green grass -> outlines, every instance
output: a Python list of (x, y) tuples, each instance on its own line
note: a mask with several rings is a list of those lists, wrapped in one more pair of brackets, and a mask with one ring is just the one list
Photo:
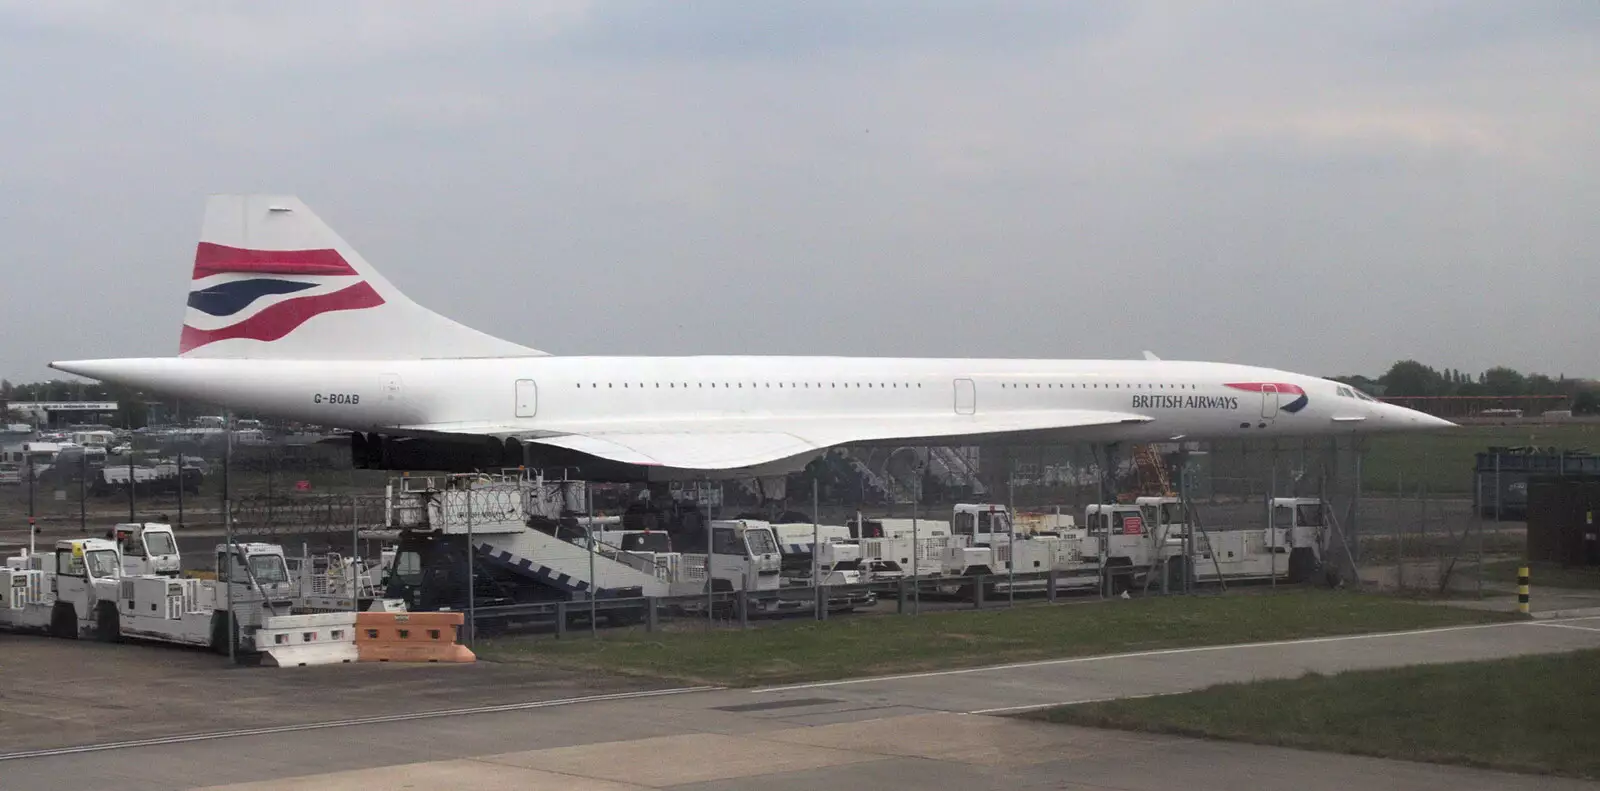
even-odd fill
[(1530, 587), (1536, 592), (1540, 587), (1578, 589), (1600, 589), (1600, 569), (1582, 568), (1567, 568), (1551, 564), (1537, 563), (1530, 564), (1523, 560), (1507, 560), (1488, 563), (1484, 567), (1484, 578), (1515, 584), (1519, 566), (1530, 565)]
[(1078, 725), (1152, 731), (1384, 757), (1600, 779), (1600, 751), (1594, 748), (1595, 727), (1600, 721), (1600, 650), (1568, 654), (1303, 677), (1299, 679), (1222, 685), (1193, 693), (1071, 706), (1029, 714), (1030, 718)]
[(1092, 655), (1164, 648), (1396, 630), (1506, 620), (1506, 615), (1408, 602), (1374, 595), (1325, 591), (1297, 591), (1271, 595), (1150, 598), (1116, 602), (1026, 606), (1007, 610), (932, 613), (915, 616), (883, 616), (844, 618), (822, 623), (799, 621), (743, 631), (735, 630), (613, 633), (596, 639), (553, 640), (547, 637), (508, 637), (479, 641), (478, 655), (490, 661), (520, 661), (701, 683), (749, 685), (832, 679), (1051, 658)]
[(1464, 426), (1435, 433), (1378, 435), (1371, 438), (1363, 465), (1363, 489), (1368, 492), (1395, 493), (1398, 487), (1409, 493), (1415, 493), (1420, 484), (1430, 493), (1471, 495), (1475, 454), (1493, 446), (1511, 446), (1532, 445), (1562, 449), (1586, 448), (1600, 453), (1600, 424), (1547, 424), (1518, 426)]

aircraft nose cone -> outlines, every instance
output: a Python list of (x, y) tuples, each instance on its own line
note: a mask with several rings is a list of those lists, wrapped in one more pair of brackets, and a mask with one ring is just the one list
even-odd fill
[(1385, 417), (1390, 419), (1394, 425), (1407, 429), (1430, 430), (1456, 427), (1456, 423), (1415, 410), (1396, 406), (1386, 411)]

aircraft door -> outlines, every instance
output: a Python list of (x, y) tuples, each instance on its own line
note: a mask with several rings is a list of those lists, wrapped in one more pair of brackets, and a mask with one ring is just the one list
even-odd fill
[(403, 384), (399, 375), (392, 373), (383, 373), (382, 378), (381, 396), (386, 406), (398, 406), (403, 396)]
[(1279, 402), (1279, 390), (1275, 384), (1265, 384), (1262, 388), (1262, 396), (1261, 417), (1265, 420), (1273, 420), (1278, 412)]
[(954, 384), (954, 410), (956, 414), (969, 415), (975, 414), (976, 408), (976, 395), (974, 382), (970, 379), (955, 379)]
[(537, 387), (534, 380), (526, 379), (518, 379), (515, 384), (515, 417), (520, 418), (531, 418), (536, 416), (538, 399), (537, 394)]

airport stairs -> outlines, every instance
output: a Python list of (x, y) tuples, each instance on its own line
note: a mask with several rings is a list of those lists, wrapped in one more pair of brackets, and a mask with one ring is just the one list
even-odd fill
[(575, 598), (633, 596), (664, 596), (670, 593), (670, 584), (664, 569), (658, 569), (653, 560), (597, 541), (591, 564), (591, 553), (586, 547), (536, 529), (528, 529), (517, 533), (493, 534), (475, 538), (474, 545), (481, 558), (504, 570), (558, 590)]
[(1174, 496), (1166, 463), (1159, 450), (1154, 444), (1136, 445), (1134, 457), (1138, 478), (1139, 494), (1146, 496), (1161, 496), (1170, 497)]
[(841, 457), (851, 477), (857, 479), (865, 496), (861, 499), (869, 501), (875, 499), (883, 501), (889, 501), (891, 496), (890, 486), (884, 478), (874, 471), (862, 459), (850, 454)]
[(988, 492), (977, 475), (976, 454), (966, 452), (970, 449), (945, 446), (933, 446), (926, 449), (926, 462), (929, 468), (944, 484), (953, 488), (969, 488), (973, 497), (981, 497)]

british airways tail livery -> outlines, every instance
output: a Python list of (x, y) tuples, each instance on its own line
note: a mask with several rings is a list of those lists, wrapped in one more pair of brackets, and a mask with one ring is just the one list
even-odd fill
[(843, 445), (1104, 443), (1347, 434), (1444, 428), (1447, 421), (1378, 401), (1334, 381), (1272, 369), (1229, 364), (1159, 360), (1070, 360), (716, 356), (662, 357), (563, 357), (495, 338), (432, 312), (403, 295), (293, 196), (226, 195), (210, 197), (194, 264), (177, 357), (52, 362), (61, 371), (287, 419), (353, 430), (358, 465), (390, 468), (449, 469), (465, 466), (577, 466), (591, 479), (657, 480), (780, 474), (799, 469), (826, 448)]

